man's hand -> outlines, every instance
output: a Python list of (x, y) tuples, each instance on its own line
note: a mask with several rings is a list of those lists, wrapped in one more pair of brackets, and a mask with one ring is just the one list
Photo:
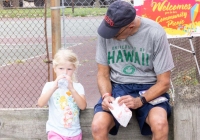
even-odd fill
[(107, 96), (103, 99), (102, 104), (103, 111), (104, 110), (109, 111), (109, 108), (112, 109), (114, 108), (109, 104), (112, 103), (115, 99), (111, 96)]
[(137, 97), (135, 98), (129, 95), (124, 95), (126, 96), (121, 96), (118, 102), (120, 106), (121, 105), (124, 103), (127, 107), (132, 109), (136, 109), (142, 106), (143, 105), (139, 97)]

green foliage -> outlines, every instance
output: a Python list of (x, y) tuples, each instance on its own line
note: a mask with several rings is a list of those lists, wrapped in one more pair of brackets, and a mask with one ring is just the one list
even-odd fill
[[(4, 9), (0, 9), (0, 18), (29, 18), (44, 17), (45, 13), (45, 9), (17, 9), (8, 8)], [(75, 7), (74, 9), (70, 8), (65, 8), (63, 11), (65, 16), (74, 17), (81, 16), (79, 17), (94, 16), (101, 16), (105, 14), (107, 9), (108, 8), (91, 8)], [(51, 9), (47, 9), (46, 15), (49, 19), (51, 16)], [(60, 15), (62, 15), (62, 8), (60, 11)]]

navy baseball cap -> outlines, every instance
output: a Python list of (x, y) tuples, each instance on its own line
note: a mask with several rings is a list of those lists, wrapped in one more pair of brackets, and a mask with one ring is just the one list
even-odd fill
[(108, 39), (113, 38), (119, 31), (122, 27), (124, 27), (129, 24), (135, 19), (136, 15), (136, 11), (135, 9), (130, 3), (123, 1), (118, 0), (118, 1), (113, 2), (109, 7), (105, 16), (103, 20), (98, 29), (98, 34), (102, 37)]

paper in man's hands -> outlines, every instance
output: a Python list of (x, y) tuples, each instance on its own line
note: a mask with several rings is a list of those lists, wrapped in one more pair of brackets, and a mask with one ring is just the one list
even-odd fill
[(110, 109), (111, 112), (117, 121), (124, 127), (126, 127), (132, 116), (132, 111), (128, 108), (127, 107), (124, 103), (120, 106), (119, 107), (118, 101), (120, 97), (117, 97), (114, 102), (111, 103), (111, 107), (112, 105), (113, 109)]

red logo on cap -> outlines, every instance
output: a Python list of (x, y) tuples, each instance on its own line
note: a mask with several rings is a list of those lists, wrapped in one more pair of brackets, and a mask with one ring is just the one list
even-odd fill
[(115, 25), (114, 24), (114, 23), (108, 16), (104, 16), (106, 17), (104, 18), (107, 23), (111, 26)]

